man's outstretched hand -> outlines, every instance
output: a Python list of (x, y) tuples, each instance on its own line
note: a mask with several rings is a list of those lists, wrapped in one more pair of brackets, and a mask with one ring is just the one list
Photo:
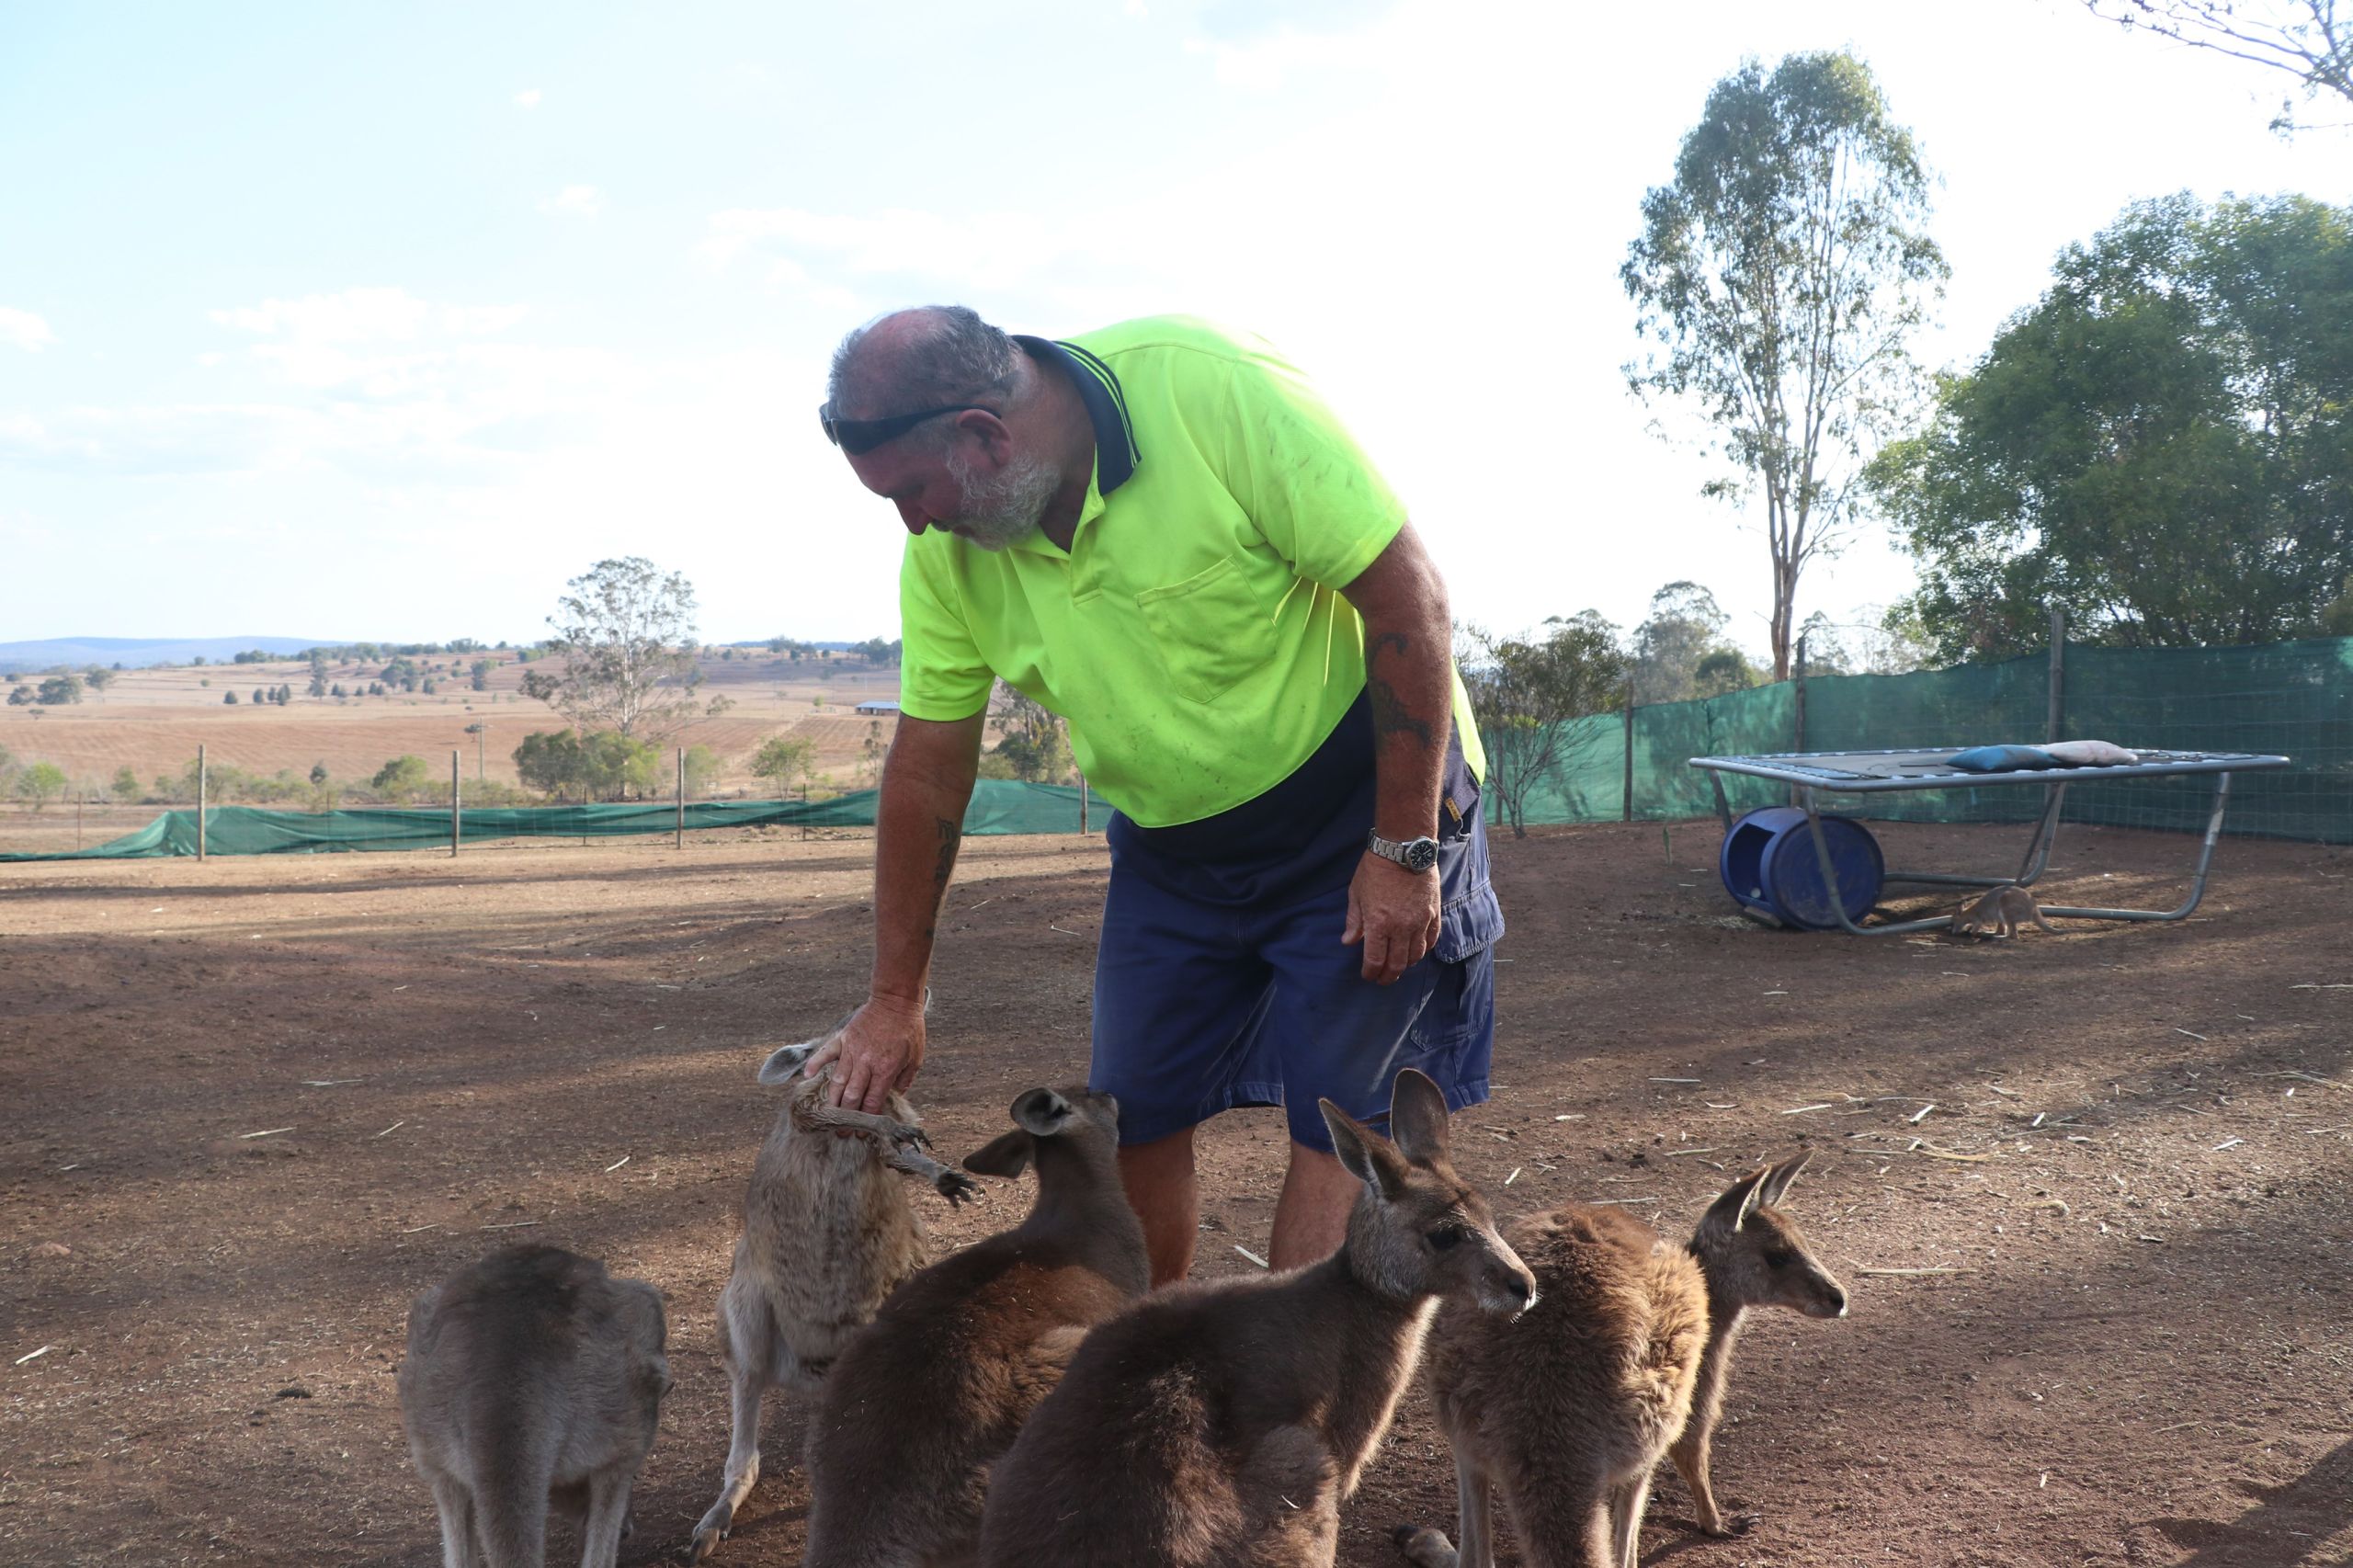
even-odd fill
[(1440, 926), (1440, 887), (1437, 872), (1412, 872), (1386, 858), (1366, 852), (1350, 884), (1347, 913), (1342, 941), (1348, 945), (1362, 944), (1362, 977), (1382, 985), (1393, 983), (1406, 969), (1427, 954), (1437, 942)]
[(801, 1072), (811, 1077), (831, 1063), (834, 1070), (826, 1102), (835, 1107), (878, 1115), (884, 1113), (889, 1093), (907, 1091), (924, 1062), (926, 1042), (923, 1005), (920, 1001), (875, 995), (857, 1010), (835, 1036), (809, 1058)]

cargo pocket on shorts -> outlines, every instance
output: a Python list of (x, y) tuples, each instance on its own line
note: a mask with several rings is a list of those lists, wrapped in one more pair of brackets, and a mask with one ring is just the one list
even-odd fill
[(1137, 593), (1135, 602), (1177, 694), (1196, 703), (1211, 703), (1261, 664), (1266, 646), (1260, 638), (1235, 636), (1237, 627), (1248, 625), (1264, 612), (1241, 567), (1228, 555), (1207, 569), (1179, 583)]

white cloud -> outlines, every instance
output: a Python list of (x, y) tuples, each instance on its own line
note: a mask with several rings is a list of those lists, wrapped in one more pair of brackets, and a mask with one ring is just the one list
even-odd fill
[(37, 313), (0, 306), (0, 342), (30, 352), (35, 352), (57, 340), (45, 320)]
[(596, 216), (601, 210), (603, 199), (598, 188), (590, 185), (571, 185), (565, 187), (554, 197), (544, 199), (537, 205), (542, 214), (586, 217)]
[(542, 102), (542, 91), (535, 87), (518, 91), (514, 97), (513, 102), (518, 107), (527, 109), (536, 109)]
[(494, 335), (514, 325), (525, 313), (523, 306), (435, 306), (395, 287), (352, 289), (293, 300), (272, 299), (256, 305), (209, 312), (214, 323), (262, 335), (311, 343), (369, 343), (415, 341), (436, 332), (462, 337)]

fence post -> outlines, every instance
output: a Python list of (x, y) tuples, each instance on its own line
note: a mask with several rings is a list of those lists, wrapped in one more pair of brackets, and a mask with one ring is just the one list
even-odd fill
[(1794, 751), (1803, 753), (1806, 749), (1807, 714), (1807, 637), (1802, 633), (1797, 642), (1794, 670)]
[(683, 850), (686, 808), (686, 778), (684, 761), (684, 747), (676, 747), (676, 824), (674, 847)]
[(2050, 610), (2049, 678), (2047, 740), (2052, 744), (2064, 739), (2064, 653), (2065, 615), (2063, 606), (2053, 604)]
[(208, 776), (207, 747), (199, 743), (197, 812), (197, 857), (201, 863), (207, 858), (206, 808)]
[(453, 747), (451, 755), (450, 856), (456, 858), (460, 850), (461, 805), (460, 801), (461, 748)]
[(1621, 821), (1631, 823), (1633, 819), (1634, 699), (1631, 680), (1626, 687), (1623, 709), (1623, 765), (1621, 796)]
[(1083, 836), (1090, 834), (1089, 810), (1090, 801), (1088, 782), (1082, 773), (1079, 783), (1081, 813), (1080, 830)]

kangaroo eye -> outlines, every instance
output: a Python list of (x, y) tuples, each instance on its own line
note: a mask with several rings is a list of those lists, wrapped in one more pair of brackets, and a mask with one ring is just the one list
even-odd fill
[(1768, 1267), (1776, 1270), (1783, 1269), (1792, 1265), (1796, 1259), (1795, 1253), (1788, 1249), (1775, 1248), (1764, 1252), (1764, 1260)]
[(1426, 1239), (1432, 1250), (1441, 1252), (1451, 1249), (1465, 1239), (1467, 1233), (1463, 1228), (1458, 1225), (1448, 1224), (1427, 1233)]

